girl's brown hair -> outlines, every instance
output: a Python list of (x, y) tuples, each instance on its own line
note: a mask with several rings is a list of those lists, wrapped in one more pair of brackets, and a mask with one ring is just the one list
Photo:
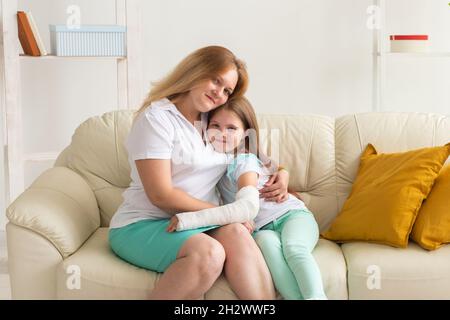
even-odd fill
[[(276, 163), (272, 160), (260, 150), (259, 135), (259, 128), (255, 111), (248, 99), (243, 96), (228, 100), (224, 105), (223, 105), (209, 112), (208, 117), (208, 124), (215, 114), (221, 110), (225, 110), (230, 111), (236, 114), (242, 122), (244, 126), (245, 135), (243, 144), (234, 151), (245, 151), (247, 153), (253, 153), (260, 159), (267, 168), (272, 171), (277, 168)], [(242, 148), (241, 150), (237, 149)]]
[(197, 50), (190, 54), (179, 63), (172, 72), (162, 79), (154, 84), (147, 97), (137, 111), (136, 117), (140, 113), (153, 102), (165, 98), (172, 100), (192, 89), (196, 85), (205, 80), (212, 79), (231, 68), (235, 68), (238, 74), (238, 80), (236, 86), (229, 98), (241, 96), (246, 92), (248, 85), (248, 75), (245, 63), (237, 58), (230, 50), (220, 46), (209, 46)]
[(210, 111), (208, 115), (208, 126), (210, 121), (218, 111), (222, 110), (226, 110), (235, 113), (242, 122), (244, 126), (245, 135), (244, 140), (244, 151), (248, 153), (254, 153), (257, 157), (259, 153), (259, 129), (255, 112), (250, 102), (244, 96), (236, 98), (230, 99), (223, 105), (215, 109)]

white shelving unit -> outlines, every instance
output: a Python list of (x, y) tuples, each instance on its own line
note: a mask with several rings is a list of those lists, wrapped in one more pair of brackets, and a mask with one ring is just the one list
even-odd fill
[(2, 36), (0, 44), (0, 71), (3, 80), (0, 84), (0, 90), (1, 104), (4, 121), (4, 151), (6, 170), (6, 193), (5, 206), (9, 205), (24, 189), (25, 179), (24, 175), (25, 163), (29, 161), (44, 161), (55, 160), (60, 151), (50, 151), (23, 155), (22, 116), (20, 82), (20, 65), (23, 60), (35, 60), (37, 64), (41, 60), (60, 60), (70, 63), (74, 60), (115, 60), (117, 64), (117, 107), (121, 109), (128, 108), (136, 108), (140, 103), (143, 96), (142, 45), (142, 31), (141, 0), (110, 0), (115, 2), (116, 16), (116, 24), (127, 27), (126, 41), (127, 57), (67, 57), (47, 56), (35, 57), (20, 55), (20, 44), (18, 40), (17, 19), (18, 4), (16, 0), (0, 0), (0, 31)]
[(29, 59), (32, 60), (37, 59), (41, 59), (48, 60), (57, 59), (86, 60), (90, 60), (94, 59), (97, 60), (101, 59), (108, 60), (122, 60), (127, 58), (123, 56), (112, 56), (96, 57), (76, 56), (69, 56), (71, 57), (65, 56), (57, 56), (53, 55), (39, 56), (34, 56), (22, 55), (22, 54), (19, 56), (21, 60)]
[(386, 4), (387, 0), (374, 0), (374, 4), (379, 8), (380, 28), (378, 29), (374, 29), (373, 36), (373, 68), (374, 72), (373, 83), (373, 110), (374, 112), (385, 110), (383, 108), (385, 100), (384, 96), (386, 92), (386, 60), (389, 59), (418, 58), (450, 58), (450, 52), (437, 52), (415, 53), (394, 53), (389, 51), (388, 41), (389, 35), (386, 30), (386, 15), (387, 9)]
[(389, 52), (385, 52), (383, 53), (378, 53), (378, 56), (391, 57), (396, 57), (400, 58), (404, 57), (425, 58), (437, 58), (435, 57), (449, 58), (450, 56), (450, 52), (437, 52), (417, 53), (405, 53)]

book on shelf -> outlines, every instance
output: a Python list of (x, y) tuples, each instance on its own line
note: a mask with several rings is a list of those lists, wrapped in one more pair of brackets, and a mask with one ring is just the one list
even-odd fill
[(47, 55), (47, 52), (45, 48), (44, 44), (40, 35), (36, 24), (32, 14), (29, 10), (27, 13), (26, 11), (26, 15), (30, 24), (31, 28), (33, 32), (34, 37), (37, 43), (39, 49), (42, 56)]
[(31, 12), (18, 11), (17, 14), (18, 28), (18, 32), (19, 40), (24, 51), (25, 55), (37, 56), (46, 55), (47, 52), (41, 38), (39, 33), (35, 22)]

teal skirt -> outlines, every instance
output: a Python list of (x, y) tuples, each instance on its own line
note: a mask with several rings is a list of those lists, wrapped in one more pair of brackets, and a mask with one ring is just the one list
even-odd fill
[(114, 253), (124, 260), (136, 266), (158, 272), (164, 272), (176, 259), (179, 251), (183, 245), (191, 236), (213, 229), (220, 227), (218, 226), (209, 226), (196, 229), (170, 233), (166, 231), (168, 225), (170, 220), (166, 219), (154, 220), (146, 219), (125, 226), (120, 228), (113, 228), (109, 230), (109, 243)]

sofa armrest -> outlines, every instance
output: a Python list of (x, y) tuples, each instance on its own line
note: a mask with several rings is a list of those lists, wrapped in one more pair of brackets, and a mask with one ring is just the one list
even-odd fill
[(7, 217), (11, 223), (32, 230), (50, 241), (61, 254), (65, 258), (75, 252), (100, 225), (100, 218), (98, 206), (94, 193), (84, 179), (73, 171), (65, 167), (54, 167), (41, 174), (7, 209)]

